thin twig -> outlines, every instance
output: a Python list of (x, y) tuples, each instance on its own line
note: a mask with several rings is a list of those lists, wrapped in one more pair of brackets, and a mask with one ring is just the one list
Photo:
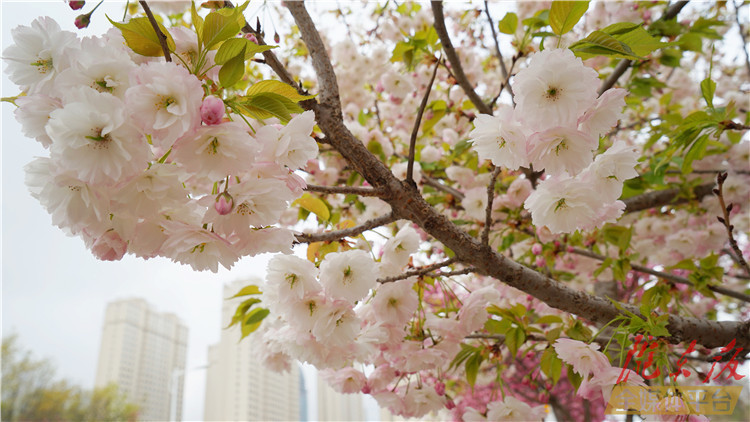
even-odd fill
[(490, 107), (484, 103), (474, 89), (463, 70), (460, 60), (453, 46), (447, 31), (445, 24), (442, 1), (431, 1), (431, 4), (434, 17), (434, 27), (441, 41), (442, 46), (447, 58), (451, 65), (455, 79), (464, 91), (467, 96), (480, 113), (492, 115), (492, 111)]
[(739, 14), (739, 8), (742, 6), (738, 6), (736, 1), (732, 1), (735, 8), (735, 19), (738, 26), (738, 30), (742, 40), (742, 49), (745, 56), (745, 62), (746, 68), (748, 72), (748, 77), (750, 77), (750, 55), (747, 48), (748, 42), (746, 38), (744, 33), (744, 29), (740, 21)]
[(456, 262), (458, 260), (455, 258), (450, 258), (448, 259), (437, 263), (424, 266), (415, 269), (396, 276), (389, 277), (376, 280), (380, 283), (387, 283), (409, 278), (409, 277), (425, 275), (426, 274), (432, 272), (441, 268), (446, 267)]
[(151, 10), (146, 1), (141, 0), (139, 2), (145, 12), (148, 19), (156, 34), (163, 52), (166, 62), (171, 62), (172, 61), (165, 34), (161, 30)]
[(717, 217), (718, 221), (724, 225), (727, 231), (730, 245), (740, 265), (744, 270), (747, 275), (750, 275), (750, 267), (744, 257), (734, 237), (733, 232), (734, 226), (730, 224), (730, 213), (734, 204), (731, 203), (727, 206), (724, 199), (723, 190), (723, 186), (728, 174), (726, 172), (717, 174), (717, 188), (713, 189), (713, 193), (717, 196), (723, 213), (723, 217)]
[(494, 106), (499, 99), (505, 87), (507, 86), (511, 95), (511, 99), (515, 107), (515, 99), (514, 94), (509, 84), (509, 81), (515, 66), (515, 65), (522, 56), (520, 52), (512, 57), (511, 65), (509, 71), (509, 73), (501, 84), (500, 89), (498, 93), (489, 104), (490, 108), (494, 108)]
[(453, 196), (457, 199), (460, 200), (464, 199), (464, 194), (452, 187), (445, 185), (441, 183), (437, 180), (431, 177), (424, 173), (422, 173), (422, 182), (426, 185), (430, 186), (438, 190), (440, 190)]
[(296, 243), (307, 243), (331, 241), (336, 241), (348, 237), (354, 237), (364, 232), (396, 221), (398, 219), (391, 211), (391, 213), (369, 220), (358, 226), (340, 230), (315, 234), (309, 234), (305, 233), (296, 235)]
[(495, 50), (495, 54), (499, 61), (502, 74), (505, 82), (501, 86), (498, 96), (499, 97), (506, 85), (509, 93), (513, 99), (514, 95), (512, 88), (506, 83), (509, 81), (510, 75), (507, 69), (499, 46), (499, 42), (497, 34), (494, 27), (494, 23), (489, 12), (488, 1), (484, 0), (484, 10), (487, 17), (493, 38), (494, 42)]
[(492, 208), (494, 200), (495, 186), (497, 178), (500, 173), (502, 169), (501, 167), (496, 167), (493, 172), (489, 183), (487, 187), (487, 204), (485, 212), (485, 226), (481, 235), (482, 243), (486, 245), (489, 244), (489, 237), (490, 229), (492, 225)]
[[(598, 95), (602, 95), (606, 91), (614, 86), (617, 81), (627, 70), (633, 63), (631, 60), (622, 60), (615, 68), (613, 72), (602, 84), (598, 91)], [(675, 18), (680, 11), (689, 1), (677, 1), (668, 8), (667, 10), (656, 22)]]
[(431, 89), (435, 79), (441, 58), (438, 58), (429, 82), (428, 82), (426, 91), (419, 107), (413, 129), (410, 138), (409, 153), (406, 176), (406, 181), (409, 185), (414, 184), (413, 177), (413, 173), (415, 154), (416, 142), (423, 114), (428, 102), (431, 91)]
[(362, 196), (380, 196), (383, 191), (370, 187), (356, 186), (324, 186), (308, 184), (304, 190), (324, 193), (339, 194), (352, 194)]
[[(632, 270), (656, 276), (674, 283), (692, 286), (695, 286), (691, 281), (686, 278), (675, 275), (654, 270), (650, 268), (635, 264), (630, 264)], [(714, 292), (731, 297), (746, 302), (750, 303), (750, 295), (739, 292), (719, 286), (707, 285), (708, 289)], [(572, 253), (602, 261), (606, 260), (608, 257), (586, 250), (577, 248), (573, 248), (568, 250)]]

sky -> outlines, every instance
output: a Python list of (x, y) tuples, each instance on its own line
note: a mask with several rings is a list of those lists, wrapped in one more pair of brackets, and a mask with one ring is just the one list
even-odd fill
[[(183, 415), (185, 420), (201, 420), (203, 412), (205, 369), (195, 369), (206, 365), (207, 346), (219, 341), (222, 285), (233, 280), (264, 276), (269, 255), (243, 259), (229, 271), (222, 268), (218, 273), (198, 272), (163, 258), (144, 260), (129, 256), (118, 262), (100, 262), (85, 248), (82, 239), (67, 236), (51, 223), (51, 217), (28, 192), (24, 182), (24, 166), (34, 158), (49, 155), (35, 140), (24, 137), (13, 115), (14, 105), (2, 103), (2, 225), (2, 336), (17, 333), (21, 347), (32, 351), (37, 358), (50, 358), (56, 367), (58, 375), (86, 388), (93, 388), (106, 303), (125, 297), (143, 297), (159, 312), (173, 312), (185, 322), (189, 329), (187, 365)], [(110, 27), (103, 15), (122, 16), (124, 3), (106, 1), (96, 13), (89, 29), (78, 31), (72, 22), (79, 13), (71, 10), (63, 1), (47, 2), (16, 2), (3, 0), (0, 4), (2, 19), (2, 50), (13, 42), (9, 31), (18, 25), (29, 25), (37, 16), (53, 16), (64, 29), (76, 32), (81, 36), (100, 34)], [(2, 74), (2, 97), (15, 96), (20, 90)]]

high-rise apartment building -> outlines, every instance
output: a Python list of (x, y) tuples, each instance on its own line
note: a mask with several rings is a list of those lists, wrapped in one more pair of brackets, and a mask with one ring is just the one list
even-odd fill
[(188, 329), (175, 314), (156, 312), (144, 299), (125, 299), (112, 302), (107, 306), (102, 333), (102, 337), (95, 383), (97, 387), (115, 383), (128, 399), (140, 406), (139, 420), (150, 421), (182, 420), (182, 402), (188, 335)]
[[(301, 385), (301, 375), (298, 365), (293, 364), (289, 372), (280, 374), (265, 368), (261, 360), (254, 355), (251, 345), (251, 337), (240, 341), (241, 335), (239, 324), (224, 330), (229, 324), (238, 304), (247, 298), (237, 298), (230, 300), (225, 300), (222, 306), (221, 334), (219, 343), (209, 346), (204, 417), (205, 421), (294, 421), (306, 418), (300, 408)], [(229, 298), (249, 282), (239, 281), (225, 286), (223, 297)]]
[(317, 397), (318, 411), (317, 420), (322, 421), (334, 421), (341, 422), (362, 421), (366, 420), (364, 412), (363, 401), (363, 396), (361, 393), (353, 394), (343, 394), (337, 392), (325, 382), (322, 378), (318, 377), (317, 382)]

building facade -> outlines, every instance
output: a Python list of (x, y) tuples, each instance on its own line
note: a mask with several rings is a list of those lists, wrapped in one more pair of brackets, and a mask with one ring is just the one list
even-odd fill
[[(204, 415), (205, 421), (295, 421), (303, 418), (300, 402), (302, 394), (301, 377), (298, 365), (292, 365), (291, 370), (285, 373), (276, 373), (264, 367), (263, 362), (254, 355), (250, 337), (240, 341), (241, 335), (239, 324), (227, 329), (238, 304), (247, 298), (238, 298), (224, 301), (222, 307), (221, 333), (219, 343), (209, 346)], [(240, 281), (225, 286), (223, 297), (229, 298), (250, 282)]]
[(182, 420), (182, 403), (188, 334), (188, 329), (175, 314), (156, 312), (144, 299), (124, 299), (108, 304), (105, 315), (95, 385), (100, 388), (114, 382), (130, 401), (140, 406), (139, 420), (152, 421)]

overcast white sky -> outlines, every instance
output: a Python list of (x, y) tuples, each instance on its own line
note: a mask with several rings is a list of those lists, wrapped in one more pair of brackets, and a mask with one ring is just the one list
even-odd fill
[[(22, 346), (33, 351), (37, 357), (48, 357), (55, 363), (58, 375), (85, 387), (93, 387), (105, 306), (108, 302), (125, 297), (143, 297), (162, 312), (174, 312), (189, 326), (189, 337), (184, 416), (185, 420), (201, 420), (203, 415), (205, 369), (190, 370), (205, 365), (207, 346), (219, 340), (222, 286), (225, 282), (264, 274), (268, 257), (244, 258), (230, 272), (222, 269), (216, 274), (209, 272), (200, 273), (165, 259), (142, 260), (129, 256), (116, 263), (98, 261), (87, 251), (79, 238), (68, 237), (51, 223), (51, 218), (38, 202), (30, 196), (25, 186), (23, 167), (35, 157), (49, 155), (36, 141), (24, 137), (13, 115), (14, 106), (2, 102), (2, 294), (2, 335), (17, 333)], [(62, 0), (53, 2), (14, 2), (3, 0), (0, 4), (2, 19), (2, 50), (12, 43), (10, 30), (18, 25), (27, 25), (38, 16), (53, 16), (64, 29), (77, 32), (79, 36), (103, 33), (109, 26), (103, 14), (122, 17), (124, 3), (106, 1), (97, 12), (90, 28), (79, 32), (72, 24), (77, 12), (71, 10)], [(14, 96), (19, 93), (18, 88), (2, 74), (2, 96)]]

